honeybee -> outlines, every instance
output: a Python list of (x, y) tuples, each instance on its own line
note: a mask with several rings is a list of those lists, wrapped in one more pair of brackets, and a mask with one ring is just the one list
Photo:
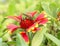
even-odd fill
[(57, 16), (57, 20), (60, 21), (60, 12), (58, 12)]

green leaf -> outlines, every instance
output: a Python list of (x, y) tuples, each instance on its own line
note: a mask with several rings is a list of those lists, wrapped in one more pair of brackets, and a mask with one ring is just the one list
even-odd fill
[(27, 44), (21, 36), (20, 34), (17, 34), (16, 41), (16, 46), (29, 46)]
[(16, 46), (16, 41), (8, 41), (7, 43), (8, 45), (12, 45)]
[(42, 28), (42, 30), (38, 31), (35, 35), (32, 40), (32, 42), (31, 46), (37, 46), (41, 45), (42, 42), (44, 37), (44, 34), (47, 30), (47, 28)]
[(56, 3), (51, 3), (49, 6), (50, 9), (52, 13), (52, 16), (56, 18), (57, 17), (57, 13), (59, 9)]
[(8, 46), (7, 43), (3, 43), (3, 46)]
[(60, 40), (59, 40), (55, 37), (52, 35), (48, 33), (45, 33), (45, 36), (51, 40), (58, 46), (60, 46)]
[(60, 39), (60, 29), (59, 32), (57, 34), (57, 38)]
[(0, 46), (2, 46), (2, 38), (0, 38)]
[(50, 16), (52, 13), (49, 7), (49, 3), (47, 2), (41, 2), (42, 7)]
[(2, 34), (3, 38), (2, 36), (3, 41), (7, 41), (5, 40), (11, 41), (10, 38), (10, 34), (8, 33), (6, 32), (8, 31), (4, 32), (3, 36)]
[(51, 16), (56, 18), (57, 17), (57, 13), (59, 9), (59, 8), (55, 2), (41, 2), (42, 8)]

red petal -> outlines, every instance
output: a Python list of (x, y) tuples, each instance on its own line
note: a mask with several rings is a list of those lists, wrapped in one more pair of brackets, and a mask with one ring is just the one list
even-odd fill
[(20, 16), (9, 16), (7, 17), (15, 20), (19, 22), (20, 22), (20, 21), (22, 18), (21, 14)]
[(28, 43), (29, 41), (29, 39), (28, 35), (24, 32), (20, 32), (20, 33), (24, 40)]
[(42, 18), (41, 20), (40, 18), (39, 24), (43, 24), (42, 25), (48, 22), (48, 19), (46, 18)]
[(17, 31), (18, 26), (14, 25), (15, 24), (10, 24), (6, 27), (10, 30), (9, 32), (13, 33), (16, 29)]
[(45, 14), (43, 13), (42, 13), (40, 14), (39, 14), (37, 18), (36, 17), (35, 21), (39, 21), (42, 17), (43, 19)]
[(27, 15), (30, 15), (32, 17), (38, 12), (36, 11), (32, 12), (28, 12)]
[(22, 15), (18, 16), (17, 17), (19, 20), (22, 19)]

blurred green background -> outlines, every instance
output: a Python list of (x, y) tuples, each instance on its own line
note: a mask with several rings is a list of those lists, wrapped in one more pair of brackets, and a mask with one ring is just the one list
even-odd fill
[[(58, 39), (60, 39), (60, 21), (56, 21), (57, 16), (58, 12), (60, 12), (60, 0), (0, 0), (0, 37), (3, 38), (3, 40), (6, 40), (7, 39), (7, 37), (10, 37), (11, 36), (6, 34), (4, 37), (2, 37), (4, 35), (4, 33), (6, 33), (6, 31), (7, 30), (6, 27), (9, 23), (17, 23), (14, 21), (15, 20), (7, 19), (7, 16), (15, 16), (15, 15), (20, 15), (21, 13), (31, 12), (31, 11), (35, 11), (35, 10), (38, 11), (40, 13), (41, 11), (45, 11), (48, 14), (48, 18), (50, 18), (50, 23), (49, 22), (47, 26), (48, 27), (48, 32), (51, 33), (53, 36), (57, 37)], [(48, 45), (47, 46), (57, 46), (55, 45), (56, 41), (55, 40), (53, 40), (53, 38), (52, 38), (52, 41), (50, 41), (49, 39), (48, 40), (49, 42), (47, 42)], [(42, 43), (42, 45), (41, 46), (46, 46), (45, 43)], [(8, 45), (6, 45), (6, 43), (3, 43), (4, 45), (3, 46), (8, 46)], [(14, 44), (14, 42), (13, 43), (7, 42), (11, 44)], [(51, 29), (52, 26), (55, 28)], [(54, 41), (55, 43), (51, 42)], [(1, 43), (0, 43), (0, 46), (1, 46)], [(60, 45), (59, 43), (56, 43)], [(46, 42), (45, 40), (44, 42)], [(56, 33), (56, 32), (58, 32)], [(51, 31), (50, 31), (51, 30)], [(54, 30), (54, 31), (53, 30)], [(49, 36), (49, 35), (48, 35)], [(7, 36), (7, 37), (6, 37)], [(6, 37), (6, 38), (5, 37)], [(50, 38), (51, 39), (51, 38)], [(46, 39), (45, 39), (46, 40)]]

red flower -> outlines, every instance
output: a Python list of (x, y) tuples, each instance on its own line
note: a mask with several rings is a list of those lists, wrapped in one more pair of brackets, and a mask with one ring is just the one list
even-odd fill
[[(11, 18), (17, 20), (20, 24), (21, 28), (26, 29), (33, 25), (34, 23), (38, 22), (38, 24), (42, 24), (42, 25), (46, 23), (48, 20), (45, 16), (44, 18), (45, 15), (43, 11), (42, 14), (41, 12), (35, 20), (31, 20), (30, 18), (26, 19), (28, 18), (25, 19), (22, 19), (22, 15), (18, 16), (10, 16), (7, 18)], [(31, 16), (32, 17), (38, 12), (35, 11), (27, 14), (27, 15)]]
[[(35, 32), (41, 28), (38, 28), (38, 24), (42, 25), (46, 23), (47, 23), (48, 19), (45, 17), (45, 13), (43, 12), (41, 13), (37, 16), (35, 20), (28, 18), (24, 18), (26, 19), (22, 18), (22, 15), (18, 16), (10, 16), (7, 18), (11, 18), (18, 21), (20, 24), (19, 23), (20, 27), (20, 28), (24, 29), (28, 32), (33, 31), (31, 32)], [(11, 30), (11, 32), (14, 32), (18, 27), (19, 26), (15, 26), (12, 24), (13, 25), (8, 25), (9, 28), (7, 28)], [(25, 32), (22, 32), (21, 35), (25, 40), (26, 41), (28, 41), (28, 37)], [(35, 11), (27, 14), (27, 15), (31, 17), (32, 19), (33, 17), (37, 12)]]

